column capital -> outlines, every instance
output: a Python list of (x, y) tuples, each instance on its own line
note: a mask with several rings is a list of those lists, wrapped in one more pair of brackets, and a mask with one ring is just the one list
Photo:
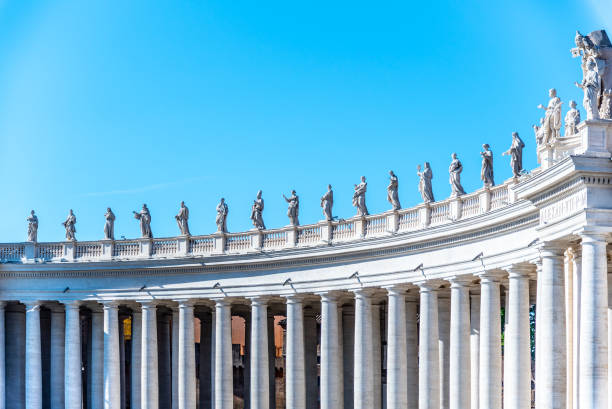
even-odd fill
[(475, 277), (474, 277), (470, 275), (463, 275), (461, 276), (454, 276), (449, 278), (448, 280), (451, 284), (451, 288), (465, 288), (465, 287), (469, 288), (475, 280)]
[(394, 285), (386, 286), (384, 287), (387, 292), (389, 297), (394, 296), (407, 296), (408, 286), (403, 284), (396, 284)]
[(196, 303), (196, 300), (192, 299), (176, 299), (178, 300), (174, 300), (178, 303), (178, 307), (179, 309), (184, 308), (194, 308)]
[(602, 242), (602, 241), (607, 243), (610, 239), (610, 232), (592, 227), (586, 227), (576, 232), (581, 238), (582, 242)]
[(38, 300), (21, 300), (21, 303), (25, 305), (26, 306), (26, 310), (30, 309), (31, 310), (39, 310), (42, 305), (42, 301)]
[(307, 295), (303, 294), (295, 293), (297, 294), (292, 294), (284, 296), (286, 304), (298, 304), (303, 303), (306, 296)]
[(326, 291), (328, 292), (323, 292), (317, 293), (321, 298), (321, 302), (337, 302), (340, 298), (340, 293), (336, 291)]
[(508, 268), (507, 271), (509, 275), (509, 279), (516, 278), (530, 278), (535, 276), (536, 271), (536, 267), (534, 264), (524, 263), (515, 264)]
[(355, 298), (372, 298), (372, 297), (376, 291), (374, 288), (367, 287), (365, 288), (360, 288), (351, 290), (351, 291), (355, 296)]
[(565, 241), (546, 241), (538, 244), (537, 247), (539, 250), (542, 258), (547, 257), (563, 257), (564, 253), (567, 249), (569, 247), (569, 243)]
[(121, 303), (117, 300), (103, 300), (99, 302), (102, 304), (104, 310), (111, 309), (117, 310), (120, 304)]
[(504, 273), (499, 271), (500, 270), (489, 270), (491, 271), (486, 271), (482, 273), (479, 273), (478, 276), (479, 277), (481, 281), (481, 285), (484, 283), (501, 283), (501, 281), (504, 277), (505, 275)]
[(445, 283), (441, 280), (428, 280), (426, 281), (420, 281), (415, 283), (419, 288), (420, 293), (436, 291)]
[(231, 306), (232, 304), (232, 303), (231, 299), (223, 298), (215, 298), (217, 299), (213, 299), (215, 306)]
[(251, 301), (251, 306), (267, 306), (269, 302), (271, 297), (267, 296), (255, 296), (253, 297), (249, 297), (250, 303)]

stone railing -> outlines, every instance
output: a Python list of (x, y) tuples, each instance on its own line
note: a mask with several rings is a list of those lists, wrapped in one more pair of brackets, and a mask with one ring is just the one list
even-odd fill
[(277, 251), (289, 248), (300, 248), (316, 246), (324, 246), (398, 234), (444, 225), (478, 216), (509, 205), (514, 201), (511, 187), (515, 182), (511, 180), (503, 184), (461, 196), (397, 211), (389, 211), (379, 214), (362, 217), (357, 216), (332, 222), (322, 221), (315, 224), (299, 226), (287, 226), (279, 229), (263, 230), (254, 230), (238, 233), (217, 233), (200, 236), (183, 236), (168, 238), (117, 240), (104, 240), (89, 242), (20, 243), (0, 244), (0, 262), (23, 262), (100, 261), (117, 259), (170, 258)]

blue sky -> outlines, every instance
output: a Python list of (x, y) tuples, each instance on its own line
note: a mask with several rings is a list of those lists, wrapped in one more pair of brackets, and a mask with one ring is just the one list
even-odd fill
[(390, 209), (385, 193), (390, 168), (399, 176), (401, 204), (406, 208), (420, 203), (416, 165), (429, 160), (434, 172), (434, 192), (438, 200), (450, 195), (447, 171), (452, 151), (464, 162), (463, 184), (468, 192), (480, 188), (480, 145), (490, 143), (494, 152), (497, 183), (511, 177), (508, 157), (500, 156), (510, 145), (512, 131), (518, 131), (526, 143), (525, 168), (537, 167), (532, 126), (542, 115), (536, 104), (547, 104), (547, 90), (555, 86), (562, 100), (583, 100), (573, 81), (582, 79), (578, 61), (569, 55), (576, 28), (585, 33), (605, 27), (612, 34), (612, 7), (609, 0), (549, 1), (326, 2), (168, 1), (0, 1), (0, 173), (2, 177), (0, 241), (23, 241), (26, 237), (26, 217), (32, 208), (40, 217), (39, 241), (63, 240), (62, 223), (71, 207), (77, 216), (77, 238), (84, 241), (102, 238), (105, 208), (110, 205), (117, 216), (116, 236), (139, 237), (139, 227), (131, 212), (147, 202), (153, 217), (152, 227), (155, 237), (178, 235), (174, 218), (183, 199), (191, 209), (191, 233), (206, 234), (214, 231), (215, 206), (222, 195), (228, 201), (230, 231), (250, 229), (250, 206), (258, 189), (263, 189), (265, 202), (264, 219), (269, 228), (288, 224), (283, 194), (295, 188), (301, 200), (300, 219), (304, 225), (322, 219), (318, 200), (330, 182), (335, 190), (335, 214), (345, 218), (356, 214), (351, 204), (352, 186), (365, 174), (369, 183), (367, 202), (372, 214)]

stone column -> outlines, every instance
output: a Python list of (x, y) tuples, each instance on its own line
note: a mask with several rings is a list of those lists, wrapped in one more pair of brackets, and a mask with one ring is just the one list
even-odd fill
[(440, 404), (439, 347), (438, 340), (438, 293), (439, 283), (420, 283), (420, 312), (419, 345), (419, 409), (440, 409)]
[[(608, 309), (608, 299), (606, 239), (606, 234), (582, 232), (582, 252), (580, 330), (579, 405), (581, 409), (608, 408), (608, 325), (607, 321)], [(549, 262), (555, 268), (557, 263)]]
[(212, 409), (213, 403), (211, 393), (211, 370), (212, 372), (211, 358), (212, 348), (211, 350), (212, 320), (211, 312), (204, 312), (199, 314), (200, 322), (200, 338), (199, 375), (199, 399), (200, 409)]
[(374, 394), (373, 393), (374, 401), (373, 409), (382, 409), (382, 364), (381, 339), (382, 335), (381, 330), (381, 306), (373, 301), (372, 304), (372, 356), (373, 364), (372, 369), (373, 377), (372, 381)]
[(318, 381), (317, 347), (318, 343), (316, 315), (315, 311), (310, 307), (304, 309), (305, 346), (305, 364), (306, 386), (306, 409), (319, 409), (318, 399), (320, 395)]
[(470, 294), (470, 381), (471, 390), (470, 395), (470, 404), (471, 409), (479, 409), (479, 378), (480, 356), (480, 293)]
[(6, 409), (23, 409), (25, 404), (25, 351), (26, 327), (25, 312), (22, 305), (12, 304), (6, 306), (5, 315), (6, 334), (5, 345), (5, 357), (6, 373), (11, 375), (5, 378), (7, 395), (10, 393), (10, 399), (5, 400)]
[(268, 357), (268, 389), (269, 409), (276, 409), (276, 400), (275, 359), (276, 354), (275, 339), (274, 328), (275, 322), (273, 313), (268, 309), (267, 321)]
[(354, 409), (368, 409), (375, 408), (374, 377), (374, 364), (372, 318), (373, 318), (372, 307), (371, 290), (365, 289), (355, 290), (355, 334), (354, 357)]
[(405, 288), (399, 287), (392, 287), (387, 289), (388, 293), (388, 312), (387, 316), (388, 322), (387, 329), (388, 333), (387, 338), (387, 409), (403, 409), (407, 407), (408, 402), (406, 376), (407, 376), (406, 322), (406, 309)]
[(581, 293), (581, 279), (582, 255), (581, 246), (573, 247), (573, 258), (572, 262), (573, 278), (573, 302), (572, 306), (573, 310), (573, 340), (572, 344), (573, 350), (573, 407), (568, 409), (579, 409), (579, 381), (580, 343), (580, 315)]
[(450, 388), (449, 390), (450, 381), (449, 377), (450, 373), (450, 299), (447, 291), (438, 291), (438, 331), (440, 362), (440, 409), (449, 409), (449, 398)]
[(418, 341), (417, 310), (418, 308), (416, 295), (409, 294), (406, 298), (406, 340), (407, 362), (407, 409), (418, 409), (419, 401), (418, 392), (419, 394), (419, 383), (418, 378), (419, 374), (418, 357), (419, 352)]
[(470, 408), (470, 319), (470, 302), (469, 289), (472, 279), (468, 277), (456, 277), (451, 280), (450, 334), (449, 371), (449, 405), (450, 409), (466, 409)]
[(520, 409), (529, 408), (531, 404), (531, 362), (530, 339), (529, 308), (529, 277), (533, 270), (530, 265), (524, 266), (520, 265), (509, 268), (509, 289), (506, 315), (508, 319), (505, 332), (504, 383), (504, 409)]
[(41, 349), (40, 314), (40, 303), (37, 301), (29, 301), (24, 303), (26, 304), (26, 329), (25, 382), (25, 409), (42, 409), (42, 372)]
[(338, 381), (340, 392), (338, 397), (338, 401), (339, 408), (344, 408), (345, 404), (344, 403), (344, 353), (342, 336), (343, 332), (343, 309), (342, 300), (339, 300), (337, 309), (338, 313), (338, 333), (339, 335), (337, 340), (338, 342), (338, 360), (339, 364), (338, 371)]
[(171, 341), (171, 315), (164, 310), (157, 310), (157, 331), (158, 369), (159, 391), (159, 404), (160, 408), (171, 408), (172, 404), (172, 364)]
[(286, 360), (286, 390), (285, 394), (286, 398), (286, 407), (297, 409), (306, 409), (306, 393), (305, 370), (304, 339), (303, 297), (299, 295), (287, 296), (287, 319)]
[(326, 293), (321, 295), (321, 348), (320, 381), (321, 385), (320, 390), (321, 395), (320, 400), (321, 409), (335, 409), (339, 408), (341, 388), (339, 382), (340, 363), (338, 357), (338, 339), (339, 335), (338, 320), (338, 296), (332, 293)]
[[(546, 244), (541, 247), (542, 269), (538, 277), (540, 294), (538, 294), (537, 317), (537, 330), (539, 334), (536, 347), (537, 353), (535, 359), (541, 361), (537, 364), (536, 377), (536, 409), (566, 409), (566, 355), (564, 286), (563, 253), (565, 248), (557, 244)], [(589, 408), (586, 404), (583, 408)]]
[(269, 369), (268, 330), (267, 307), (267, 299), (258, 297), (251, 299), (251, 341), (250, 362), (251, 376), (250, 401), (252, 409), (269, 409)]
[(179, 345), (178, 338), (179, 340), (179, 311), (177, 307), (172, 307), (172, 343), (171, 347), (172, 363), (172, 409), (179, 409), (178, 402), (178, 387), (179, 383), (178, 379)]
[(139, 303), (141, 304), (142, 323), (141, 338), (141, 409), (159, 409), (159, 404), (158, 364), (157, 335), (157, 308), (155, 302), (148, 301), (144, 301)]
[(118, 304), (114, 302), (108, 302), (104, 304), (104, 386), (104, 409), (120, 409), (121, 399), (120, 390), (119, 335)]
[(501, 334), (500, 279), (498, 274), (486, 272), (480, 276), (481, 282), (480, 336), (479, 397), (479, 404), (482, 409), (502, 409), (502, 401)]
[(50, 307), (51, 311), (50, 352), (50, 368), (53, 368), (50, 372), (50, 409), (65, 409), (64, 383), (65, 347), (65, 330), (66, 328), (64, 306), (62, 305), (54, 305)]
[(245, 322), (244, 334), (245, 334), (244, 366), (243, 371), (243, 391), (244, 405), (245, 409), (251, 409), (250, 397), (251, 383), (250, 384), (251, 370), (251, 316), (250, 312), (245, 312), (241, 315)]
[(82, 409), (82, 377), (81, 370), (82, 366), (81, 357), (81, 336), (80, 319), (79, 302), (75, 301), (65, 302), (65, 322), (66, 326), (65, 335), (65, 384), (64, 388), (65, 394), (65, 409)]
[[(194, 319), (193, 301), (179, 301), (179, 336), (178, 341), (179, 345), (178, 392), (179, 409), (196, 409), (196, 384), (195, 361)], [(231, 350), (231, 331), (230, 333), (230, 352)], [(231, 321), (230, 323), (230, 332), (231, 330)]]
[(142, 345), (142, 314), (141, 309), (139, 306), (132, 309), (132, 322), (131, 365), (131, 408), (137, 409), (141, 409), (142, 402), (141, 395), (141, 385), (142, 363), (142, 353), (141, 349)]
[(343, 379), (344, 389), (343, 387), (344, 405), (344, 409), (352, 409), (354, 406), (353, 402), (354, 394), (353, 382), (354, 376), (354, 341), (355, 331), (354, 327), (355, 317), (355, 311), (354, 306), (345, 304), (342, 309), (342, 333), (343, 365)]
[[(224, 299), (217, 299), (215, 306), (215, 397), (215, 409), (233, 409), (233, 380), (231, 326), (231, 303)], [(256, 409), (252, 404), (251, 408)]]

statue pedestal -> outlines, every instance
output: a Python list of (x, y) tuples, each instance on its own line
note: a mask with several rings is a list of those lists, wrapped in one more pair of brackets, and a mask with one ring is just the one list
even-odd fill
[(578, 125), (578, 129), (582, 142), (582, 146), (576, 153), (584, 156), (610, 158), (612, 155), (612, 120), (585, 120)]

